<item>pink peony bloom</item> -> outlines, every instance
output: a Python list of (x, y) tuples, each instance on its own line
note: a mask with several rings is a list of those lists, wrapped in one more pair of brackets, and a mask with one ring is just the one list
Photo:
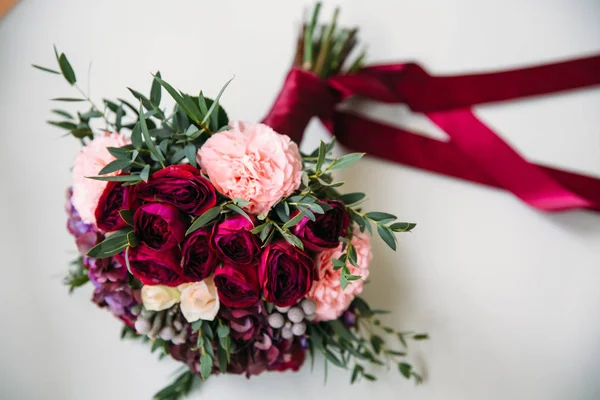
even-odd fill
[(231, 198), (240, 198), (251, 202), (243, 208), (249, 213), (258, 214), (268, 212), (278, 200), (291, 194), (298, 188), (301, 182), (302, 166), (301, 157), (297, 146), (288, 136), (279, 134), (269, 127), (263, 124), (239, 122), (231, 122), (232, 129), (214, 134), (198, 151), (198, 161), (202, 168), (218, 191)]
[[(95, 212), (100, 198), (107, 184), (107, 181), (100, 181), (86, 178), (86, 176), (97, 176), (99, 171), (109, 163), (116, 159), (108, 152), (107, 147), (121, 147), (131, 142), (118, 133), (107, 133), (103, 136), (99, 136), (94, 139), (85, 146), (75, 159), (72, 172), (73, 182), (73, 188), (72, 203), (75, 208), (84, 222), (96, 226), (96, 221)], [(116, 175), (118, 172), (107, 175)]]
[(334, 271), (331, 259), (342, 256), (341, 245), (338, 248), (321, 252), (316, 255), (316, 262), (319, 276), (317, 280), (313, 285), (307, 296), (315, 301), (317, 306), (315, 316), (315, 321), (324, 321), (337, 319), (348, 308), (354, 297), (362, 292), (364, 280), (369, 276), (368, 265), (372, 258), (370, 238), (368, 234), (362, 233), (356, 230), (351, 241), (357, 252), (357, 263), (361, 268), (350, 267), (351, 274), (360, 276), (363, 278), (351, 282), (343, 291), (340, 284), (340, 270)]

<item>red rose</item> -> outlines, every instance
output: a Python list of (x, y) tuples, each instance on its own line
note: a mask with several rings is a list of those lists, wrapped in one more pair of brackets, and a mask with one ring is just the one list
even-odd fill
[(157, 285), (176, 286), (184, 282), (182, 271), (180, 264), (180, 256), (178, 248), (164, 251), (156, 251), (142, 244), (129, 249), (129, 264), (132, 275), (139, 279), (143, 284), (150, 285)]
[(181, 211), (187, 214), (196, 215), (200, 215), (216, 205), (216, 192), (214, 186), (206, 179), (202, 177), (199, 170), (187, 164), (169, 166), (158, 171), (153, 174), (148, 183), (140, 183), (136, 188), (136, 192), (137, 196), (146, 201), (158, 201), (170, 204), (176, 207)]
[(155, 250), (167, 250), (176, 246), (183, 241), (187, 227), (186, 217), (173, 206), (161, 203), (151, 203), (140, 207), (134, 214), (134, 228), (137, 237), (149, 247)]
[(127, 226), (126, 222), (120, 217), (119, 210), (128, 209), (128, 193), (132, 188), (128, 186), (123, 186), (121, 182), (115, 182), (109, 181), (100, 197), (95, 211), (96, 223), (99, 230), (106, 232), (112, 232), (123, 228)]
[(264, 250), (259, 265), (259, 278), (261, 287), (266, 300), (269, 302), (281, 307), (285, 307), (293, 305), (300, 299), (304, 297), (310, 289), (314, 280), (317, 276), (315, 266), (313, 260), (306, 253), (283, 240), (269, 244)]
[(185, 278), (191, 281), (201, 281), (213, 273), (219, 261), (218, 255), (211, 245), (211, 230), (206, 228), (202, 228), (195, 231), (186, 238), (182, 246), (182, 258), (181, 263)]
[(226, 261), (221, 268), (217, 268), (214, 275), (214, 279), (218, 292), (220, 301), (226, 306), (234, 308), (244, 308), (256, 304), (260, 297), (260, 289), (256, 266), (248, 266), (241, 268), (236, 268), (231, 264)]
[(213, 241), (216, 248), (225, 258), (237, 265), (249, 265), (253, 263), (261, 248), (259, 238), (251, 232), (253, 225), (248, 219), (241, 215), (236, 215), (216, 225), (213, 231)]
[(350, 219), (343, 203), (339, 201), (332, 200), (325, 202), (332, 207), (323, 214), (315, 214), (315, 221), (311, 221), (308, 217), (304, 217), (294, 228), (294, 234), (300, 238), (307, 249), (315, 251), (321, 251), (338, 247), (340, 236), (345, 237), (347, 229), (350, 223)]

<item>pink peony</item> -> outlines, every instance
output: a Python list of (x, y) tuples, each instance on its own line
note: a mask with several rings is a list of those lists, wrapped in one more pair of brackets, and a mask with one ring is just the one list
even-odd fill
[(198, 161), (218, 191), (231, 198), (240, 198), (251, 202), (243, 208), (249, 213), (258, 214), (268, 212), (278, 200), (291, 194), (298, 188), (301, 182), (302, 166), (302, 160), (297, 146), (288, 136), (279, 134), (266, 125), (241, 122), (232, 122), (232, 129), (214, 134), (200, 149), (198, 153)]
[[(77, 156), (75, 159), (72, 172), (73, 180), (73, 188), (72, 203), (83, 221), (88, 224), (96, 225), (96, 221), (95, 212), (100, 198), (107, 184), (107, 181), (100, 181), (86, 178), (86, 176), (97, 176), (99, 171), (109, 163), (116, 159), (108, 152), (107, 147), (122, 147), (131, 142), (118, 133), (107, 133), (103, 136), (97, 137), (88, 143)], [(118, 171), (117, 172), (107, 175), (116, 175)]]
[(316, 262), (319, 276), (317, 280), (313, 285), (307, 296), (315, 301), (317, 305), (315, 316), (315, 321), (324, 321), (336, 319), (348, 308), (354, 297), (362, 292), (363, 288), (363, 283), (369, 274), (368, 265), (372, 258), (370, 238), (367, 234), (356, 231), (351, 241), (357, 252), (357, 263), (361, 268), (350, 267), (351, 274), (360, 276), (363, 278), (351, 282), (344, 291), (341, 289), (340, 280), (340, 270), (334, 271), (331, 259), (340, 257), (342, 253), (341, 248), (341, 243), (338, 248), (321, 252), (316, 255)]

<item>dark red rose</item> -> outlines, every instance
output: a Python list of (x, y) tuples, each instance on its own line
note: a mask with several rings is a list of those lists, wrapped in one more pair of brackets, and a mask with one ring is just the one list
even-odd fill
[(216, 249), (227, 259), (237, 265), (249, 265), (254, 263), (256, 256), (260, 253), (261, 247), (259, 238), (251, 232), (253, 225), (248, 219), (241, 215), (235, 215), (216, 225), (213, 231), (213, 241)]
[(186, 238), (182, 246), (182, 257), (181, 264), (183, 269), (183, 273), (186, 279), (190, 281), (201, 281), (213, 273), (219, 262), (218, 253), (212, 248), (211, 241), (211, 232), (210, 228), (202, 228), (195, 231)]
[(179, 250), (176, 248), (164, 251), (156, 251), (142, 244), (129, 249), (129, 261), (131, 273), (144, 284), (151, 285), (157, 285), (176, 286), (184, 282), (180, 260)]
[(221, 268), (217, 268), (214, 275), (214, 279), (218, 292), (220, 301), (226, 306), (234, 308), (244, 308), (256, 304), (260, 297), (260, 289), (256, 266), (246, 266), (242, 268), (237, 268), (230, 263), (226, 261)]
[(310, 289), (314, 280), (317, 276), (315, 266), (313, 260), (306, 253), (283, 240), (269, 244), (264, 250), (259, 265), (259, 278), (262, 291), (267, 301), (281, 307), (293, 306), (297, 301), (305, 296)]
[(111, 232), (126, 227), (127, 225), (118, 212), (121, 210), (128, 209), (128, 193), (132, 188), (129, 186), (123, 186), (121, 182), (115, 182), (109, 181), (100, 197), (95, 213), (97, 227), (102, 231), (107, 232)]
[(300, 238), (307, 249), (315, 251), (320, 251), (338, 247), (340, 236), (345, 237), (347, 229), (350, 223), (350, 219), (343, 203), (335, 200), (324, 202), (333, 207), (322, 214), (315, 214), (315, 221), (311, 221), (308, 217), (304, 217), (294, 228), (294, 234)]
[(158, 171), (153, 174), (148, 183), (140, 183), (136, 188), (136, 192), (137, 196), (146, 201), (158, 201), (171, 204), (186, 214), (196, 215), (200, 215), (216, 205), (216, 192), (214, 186), (206, 179), (202, 177), (199, 170), (187, 164), (169, 166)]
[(155, 250), (167, 250), (176, 246), (183, 241), (187, 227), (186, 217), (175, 207), (167, 204), (159, 203), (151, 203), (140, 207), (134, 214), (134, 227), (136, 235), (139, 239), (149, 247)]

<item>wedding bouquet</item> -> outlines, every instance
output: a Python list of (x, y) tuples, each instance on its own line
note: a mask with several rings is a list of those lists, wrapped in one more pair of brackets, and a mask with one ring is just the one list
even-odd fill
[[(371, 255), (371, 234), (375, 231), (391, 249), (396, 249), (396, 232), (409, 232), (416, 224), (396, 222), (396, 216), (383, 212), (364, 212), (360, 206), (365, 193), (342, 193), (333, 172), (351, 166), (363, 157), (362, 152), (332, 157), (334, 142), (322, 143), (312, 154), (302, 154), (294, 141), (265, 124), (231, 121), (219, 101), (229, 81), (213, 100), (201, 91), (196, 97), (183, 93), (164, 81), (158, 71), (154, 76), (149, 96), (129, 88), (138, 105), (124, 99), (106, 100), (98, 107), (78, 85), (76, 75), (66, 56), (55, 51), (59, 69), (35, 67), (64, 77), (82, 96), (75, 98), (59, 98), (55, 101), (89, 103), (89, 110), (75, 114), (59, 109), (51, 110), (63, 119), (50, 122), (81, 141), (83, 148), (74, 160), (72, 185), (67, 194), (68, 227), (81, 254), (65, 280), (72, 290), (89, 282), (94, 286), (93, 301), (124, 321), (122, 336), (150, 341), (153, 350), (185, 363), (187, 369), (170, 385), (155, 395), (155, 399), (177, 399), (188, 393), (196, 381), (221, 373), (256, 375), (266, 371), (298, 370), (309, 353), (314, 363), (316, 353), (322, 355), (325, 363), (351, 370), (351, 381), (376, 379), (365, 366), (396, 364), (403, 376), (421, 382), (421, 377), (405, 359), (407, 339), (426, 339), (428, 335), (397, 331), (377, 319), (385, 311), (372, 309), (365, 300), (358, 297), (369, 274)], [(163, 89), (174, 99), (174, 108), (162, 106)], [(394, 334), (402, 348), (394, 350), (385, 339)]]

